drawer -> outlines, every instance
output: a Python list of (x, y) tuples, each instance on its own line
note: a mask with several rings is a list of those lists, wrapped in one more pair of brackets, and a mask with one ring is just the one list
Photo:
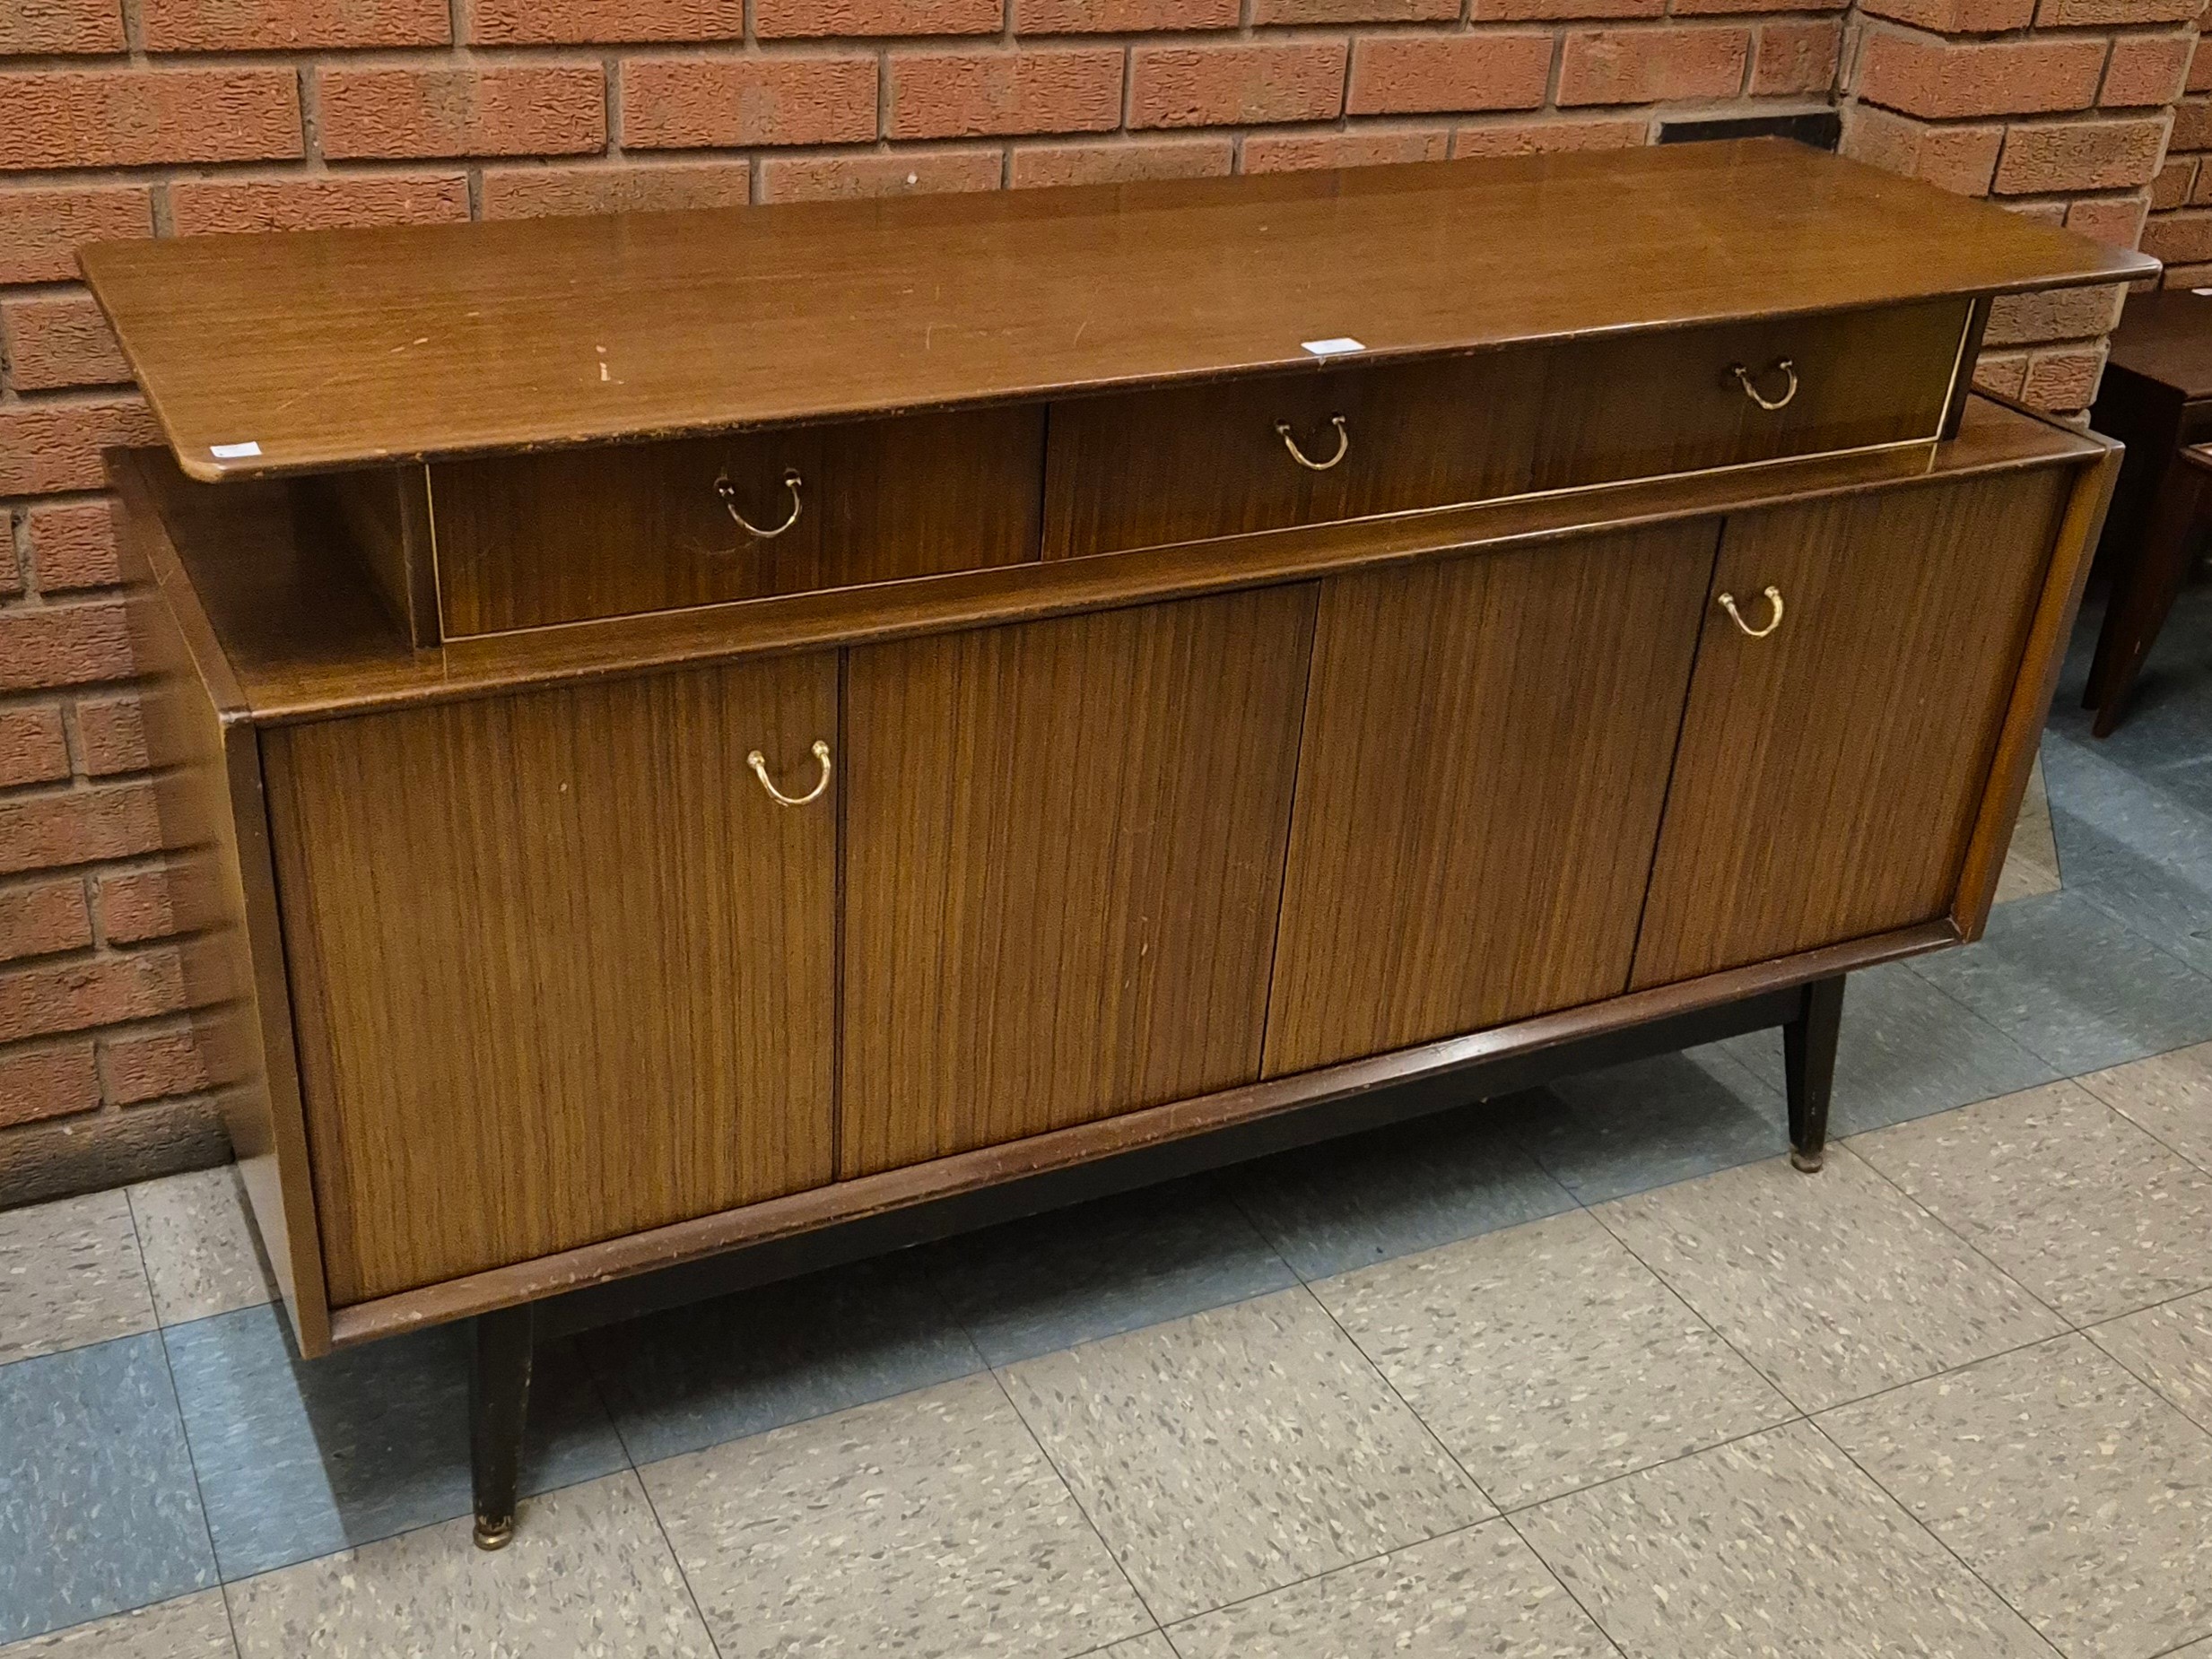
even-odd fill
[(1196, 388), (1083, 399), (1052, 406), (1046, 466), (1043, 551), (1047, 559), (1281, 528), (1931, 437), (1939, 429), (1967, 325), (1968, 302), (1946, 300), (1881, 310), (1604, 337), (1415, 363), (1301, 371)]
[(1040, 406), (768, 430), (721, 437), (437, 464), (429, 468), (441, 625), (450, 638), (1030, 561), (1038, 556), (1044, 418)]

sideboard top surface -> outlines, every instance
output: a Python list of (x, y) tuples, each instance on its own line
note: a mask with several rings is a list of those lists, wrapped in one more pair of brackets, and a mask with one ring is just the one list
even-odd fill
[(184, 471), (202, 481), (989, 402), (1316, 363), (1305, 343), (1352, 338), (1368, 359), (1485, 349), (1511, 343), (2145, 277), (2154, 260), (1780, 140), (1306, 173), (652, 214), (106, 243), (86, 249), (82, 262)]

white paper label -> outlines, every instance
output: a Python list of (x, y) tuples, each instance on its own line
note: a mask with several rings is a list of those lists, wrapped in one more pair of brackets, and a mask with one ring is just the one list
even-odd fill
[(210, 455), (217, 460), (232, 460), (257, 457), (262, 454), (260, 447), (255, 440), (239, 443), (210, 445)]
[(1340, 336), (1302, 343), (1302, 349), (1312, 354), (1323, 357), (1363, 352), (1365, 348), (1361, 341), (1348, 336)]

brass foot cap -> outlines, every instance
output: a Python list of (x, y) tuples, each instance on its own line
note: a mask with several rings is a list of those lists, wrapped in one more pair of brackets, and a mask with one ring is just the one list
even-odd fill
[(1808, 1153), (1792, 1147), (1789, 1157), (1793, 1167), (1801, 1173), (1811, 1174), (1819, 1172), (1823, 1167), (1823, 1154), (1819, 1152)]
[(478, 1517), (475, 1523), (474, 1536), (476, 1546), (481, 1550), (489, 1551), (502, 1549), (512, 1540), (516, 1526), (511, 1516), (496, 1524)]

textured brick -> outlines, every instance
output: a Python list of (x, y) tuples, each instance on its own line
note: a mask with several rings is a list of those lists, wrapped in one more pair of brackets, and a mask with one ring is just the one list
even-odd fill
[(1018, 35), (1084, 32), (1151, 32), (1236, 27), (1240, 21), (1239, 0), (1013, 0), (1015, 29)]
[(579, 152), (600, 150), (606, 138), (604, 74), (598, 65), (530, 65), (486, 69), (326, 66), (318, 72), (322, 149), (332, 159), (391, 159)]
[(1732, 15), (1754, 21), (1752, 14), (1790, 13), (1842, 13), (1848, 0), (1674, 0), (1668, 13), (1676, 17)]
[(2150, 204), (2153, 211), (2162, 211), (2180, 206), (2189, 200), (2197, 178), (2199, 162), (2196, 157), (2182, 157), (2166, 162), (2151, 184)]
[(2212, 99), (2190, 97), (2181, 100), (2174, 107), (2173, 126), (2169, 140), (2169, 153), (2212, 150)]
[(2107, 333), (2117, 324), (2127, 290), (2121, 285), (1996, 297), (1993, 300), (1984, 338), (1986, 345), (1999, 347), (2088, 338)]
[(876, 137), (877, 67), (875, 56), (849, 54), (785, 54), (773, 56), (726, 59), (644, 57), (626, 61), (622, 69), (623, 143), (631, 148), (669, 148), (850, 143)]
[(1954, 34), (2007, 32), (2025, 29), (2032, 23), (2036, 0), (1859, 0), (1859, 11), (1867, 16), (1890, 19), (1935, 32)]
[(0, 960), (13, 960), (84, 948), (92, 942), (90, 914), (86, 906), (83, 879), (69, 875), (0, 887)]
[(2147, 223), (2141, 235), (2142, 250), (2173, 265), (2212, 260), (2212, 212), (2184, 211), (2163, 214)]
[(2028, 364), (2027, 353), (2023, 352), (1984, 352), (1977, 360), (1973, 378), (1975, 387), (2008, 397), (2018, 398), (2023, 389)]
[(2083, 109), (2093, 103), (2104, 63), (2106, 42), (2102, 39), (2056, 37), (2013, 41), (1948, 41), (1884, 28), (1870, 34), (1861, 48), (1856, 91), (1861, 99), (1904, 113), (1936, 118), (2024, 115)]
[[(2183, 202), (2153, 203), (2154, 207), (2170, 207), (2181, 205), (2206, 205), (2212, 197), (2212, 169), (2204, 168), (2200, 158), (2188, 157), (2172, 165), (2189, 174), (2190, 181)], [(2155, 181), (2153, 188), (2154, 197), (2159, 187)]]
[(2066, 28), (2121, 26), (2194, 21), (2201, 9), (2201, 0), (2040, 0), (2034, 22), (2040, 27)]
[(2212, 265), (2168, 265), (2162, 274), (2160, 281), (2163, 287), (2169, 289), (2212, 286)]
[(104, 500), (32, 503), (25, 517), (34, 576), (41, 591), (50, 593), (111, 585), (120, 580), (112, 505)]
[(2126, 35), (2116, 38), (2099, 95), (2099, 104), (2106, 109), (2162, 108), (2181, 95), (2194, 48), (2194, 38), (2187, 33)]
[(471, 41), (483, 45), (578, 44), (736, 39), (743, 36), (743, 0), (561, 0), (555, 4), (542, 0), (474, 0), (468, 25)]
[(126, 44), (119, 0), (14, 0), (0, 9), (0, 56), (101, 54), (122, 51)]
[(1553, 119), (1487, 123), (1460, 126), (1455, 131), (1452, 153), (1456, 157), (1535, 154), (1636, 147), (1647, 142), (1649, 122), (1643, 117), (1596, 119)]
[(2087, 408), (2094, 398), (2106, 355), (2106, 346), (2100, 341), (2094, 344), (2032, 353), (2020, 395), (2024, 401), (2035, 407), (2055, 413), (2068, 413)]
[(1009, 159), (1009, 183), (1015, 187), (1120, 182), (1147, 179), (1220, 176), (1234, 170), (1234, 141), (1227, 136), (1137, 139), (1115, 142), (1032, 144), (1015, 148)]
[(214, 1085), (204, 1055), (189, 1029), (122, 1034), (102, 1038), (99, 1043), (104, 1055), (110, 1096), (118, 1106), (130, 1106), (170, 1096), (205, 1090)]
[(0, 971), (0, 1042), (48, 1034), (79, 1031), (132, 1019), (150, 1018), (180, 1012), (187, 1006), (179, 956), (173, 948), (164, 948)]
[(2212, 40), (2200, 34), (2193, 50), (2185, 88), (2191, 92), (2212, 91)]
[(100, 777), (144, 769), (150, 764), (139, 699), (133, 694), (79, 699), (76, 707), (76, 725), (83, 769), (90, 777)]
[(1345, 108), (1350, 114), (1435, 113), (1537, 108), (1543, 104), (1550, 75), (1554, 42), (1548, 31), (1488, 31), (1479, 33), (1441, 35), (1398, 34), (1362, 37), (1355, 43)]
[(1334, 118), (1339, 112), (1345, 88), (1345, 42), (1337, 41), (1276, 41), (1183, 47), (1140, 46), (1131, 53), (1130, 126), (1138, 128), (1267, 124)]
[(1004, 22), (1003, 0), (754, 0), (755, 33), (762, 39), (790, 38), (874, 37), (997, 33)]
[(145, 47), (154, 52), (283, 50), (446, 45), (450, 39), (450, 19), (445, 0), (139, 0)]
[(1666, 14), (1666, 0), (1471, 0), (1471, 16), (1476, 22), (1525, 22), (1567, 20), (1656, 18)]
[(2163, 117), (2052, 123), (2018, 123), (2008, 127), (1996, 172), (1994, 189), (2002, 194), (2040, 194), (2126, 188), (2148, 183), (2155, 174), (2165, 141), (2166, 123)]
[(1563, 55), (1557, 98), (1560, 106), (1654, 102), (1734, 97), (1741, 90), (1750, 44), (1749, 30), (1736, 27), (1706, 25), (1651, 30), (1576, 31), (1568, 34)]
[(151, 785), (133, 783), (0, 799), (0, 873), (63, 867), (75, 864), (143, 855), (159, 850), (161, 832)]
[(999, 187), (1005, 160), (996, 147), (934, 150), (919, 149), (887, 153), (817, 157), (772, 157), (761, 163), (761, 192), (763, 202), (989, 190)]
[(2122, 196), (2086, 197), (2068, 204), (2063, 222), (2068, 229), (2111, 246), (2132, 249), (2138, 246), (2147, 210), (2147, 192), (2138, 192)]
[(176, 234), (239, 233), (336, 227), (459, 221), (468, 218), (466, 178), (460, 173), (379, 173), (282, 178), (179, 179), (170, 186), (170, 217)]
[(0, 496), (40, 494), (99, 488), (104, 481), (100, 452), (107, 446), (159, 444), (160, 434), (143, 399), (135, 396), (69, 396), (0, 405)]
[(0, 1051), (0, 1126), (39, 1122), (94, 1110), (100, 1105), (100, 1092), (91, 1039), (75, 1039), (65, 1043)]
[(151, 190), (140, 185), (57, 189), (0, 185), (0, 282), (17, 282), (68, 279), (78, 275), (74, 249), (90, 241), (147, 237), (152, 234)]
[(297, 76), (290, 67), (253, 66), (211, 69), (99, 69), (0, 74), (0, 108), (8, 113), (0, 126), (0, 169), (87, 168), (296, 158), (303, 153)]
[(1457, 22), (1460, 14), (1459, 0), (1253, 0), (1253, 22), (1264, 25), (1336, 25), (1377, 22)]
[(896, 139), (1110, 130), (1119, 124), (1124, 54), (1117, 48), (1069, 47), (1029, 49), (897, 52), (890, 56), (886, 135)]
[(1834, 85), (1842, 30), (1839, 22), (1770, 22), (1758, 29), (1749, 89), (1753, 96), (1825, 93)]
[(481, 197), (483, 217), (489, 219), (659, 211), (740, 205), (751, 200), (751, 166), (739, 160), (675, 163), (527, 165), (483, 169)]
[(0, 301), (0, 330), (5, 331), (10, 381), (18, 391), (127, 382), (131, 378), (128, 366), (96, 302), (86, 293), (25, 296)]
[(1437, 161), (1449, 155), (1450, 128), (1362, 126), (1345, 132), (1253, 134), (1245, 139), (1242, 154), (1243, 171), (1252, 174), (1315, 169)]
[(156, 867), (101, 874), (97, 880), (97, 903), (101, 932), (110, 943), (133, 943), (171, 935), (179, 930), (166, 872)]
[(68, 777), (70, 766), (58, 706), (48, 704), (0, 708), (0, 788), (50, 781)]
[(0, 691), (46, 689), (127, 677), (134, 665), (122, 604), (115, 600), (0, 610)]

